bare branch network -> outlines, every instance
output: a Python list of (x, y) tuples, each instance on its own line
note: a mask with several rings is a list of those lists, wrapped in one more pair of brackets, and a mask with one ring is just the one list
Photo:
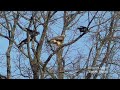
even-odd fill
[(0, 48), (0, 59), (1, 57), (0, 64), (0, 79), (108, 79), (115, 78), (120, 79), (120, 52), (119, 54), (120, 48), (120, 16), (119, 11), (0, 11), (0, 43), (1, 41)]

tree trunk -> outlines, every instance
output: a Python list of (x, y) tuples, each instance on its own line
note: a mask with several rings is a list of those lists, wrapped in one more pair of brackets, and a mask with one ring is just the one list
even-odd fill
[[(11, 77), (11, 67), (10, 58), (10, 54), (13, 43), (13, 42), (9, 40), (9, 45), (6, 53), (7, 63), (7, 79), (10, 79)], [(9, 31), (8, 30), (9, 38), (11, 38), (11, 35)], [(12, 40), (14, 37), (15, 36), (12, 36)]]
[(30, 62), (33, 73), (33, 78), (35, 79), (39, 79), (40, 72), (40, 68), (39, 64), (35, 62), (35, 60), (33, 60), (32, 62), (31, 60), (31, 64)]
[(10, 50), (8, 49), (6, 54), (7, 60), (7, 79), (10, 79), (11, 75), (11, 70), (10, 57)]
[(64, 77), (64, 68), (63, 63), (62, 54), (61, 50), (59, 51), (58, 51), (57, 55), (57, 59), (58, 71), (58, 79), (63, 79)]

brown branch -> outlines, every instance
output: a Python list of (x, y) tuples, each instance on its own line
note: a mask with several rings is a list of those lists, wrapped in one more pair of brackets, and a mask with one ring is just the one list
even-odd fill
[(38, 59), (40, 56), (41, 51), (44, 40), (44, 39), (46, 35), (47, 28), (48, 22), (50, 18), (50, 13), (49, 11), (48, 16), (46, 22), (44, 23), (44, 27), (41, 38), (40, 39), (36, 49), (36, 58)]
[(82, 36), (86, 34), (87, 32), (82, 34), (74, 40), (65, 44), (64, 44), (61, 46), (51, 54), (49, 56), (45, 62), (44, 63), (43, 68), (43, 72), (44, 70), (46, 67), (46, 66), (54, 54), (55, 54), (61, 49), (64, 47), (72, 44), (79, 40)]
[(94, 19), (98, 12), (98, 10), (94, 15), (90, 22), (89, 23), (87, 27), (88, 28)]
[[(6, 39), (11, 41), (19, 48), (19, 47), (16, 42), (12, 39), (0, 33), (0, 36), (6, 38)], [(22, 49), (19, 49), (24, 55), (28, 58), (28, 55), (25, 54)]]

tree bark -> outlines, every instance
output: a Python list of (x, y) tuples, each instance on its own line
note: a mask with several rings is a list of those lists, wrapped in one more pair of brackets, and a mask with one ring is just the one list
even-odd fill
[(61, 50), (57, 52), (57, 59), (58, 71), (58, 79), (63, 79), (64, 77), (64, 67), (63, 63), (62, 54)]

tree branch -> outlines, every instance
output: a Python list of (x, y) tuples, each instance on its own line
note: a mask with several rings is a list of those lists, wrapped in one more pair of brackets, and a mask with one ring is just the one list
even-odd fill
[(46, 61), (45, 60), (43, 67), (43, 71), (46, 67), (46, 66), (54, 54), (55, 54), (61, 49), (66, 46), (70, 45), (74, 43), (78, 40), (84, 35), (88, 32), (86, 32), (82, 34), (74, 40), (65, 44), (64, 44), (61, 46), (51, 54), (49, 56)]

